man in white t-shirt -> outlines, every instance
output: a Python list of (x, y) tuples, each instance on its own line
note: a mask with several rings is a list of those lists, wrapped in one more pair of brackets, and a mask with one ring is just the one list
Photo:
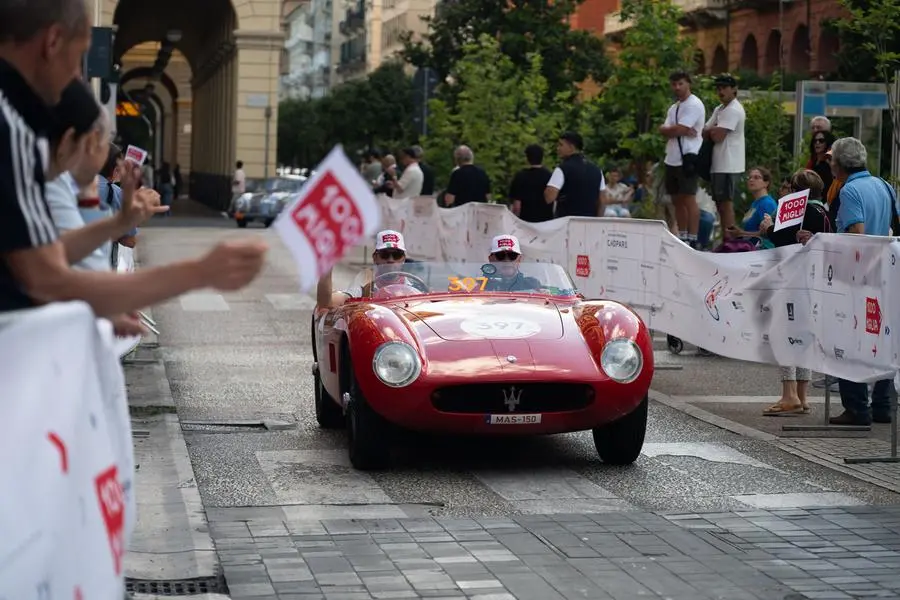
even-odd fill
[(236, 161), (236, 168), (234, 172), (232, 184), (232, 194), (243, 194), (245, 191), (245, 187), (246, 177), (243, 168), (243, 161)]
[(414, 198), (420, 196), (424, 182), (424, 175), (415, 156), (415, 151), (410, 148), (406, 148), (400, 151), (400, 161), (403, 166), (403, 172), (398, 180), (395, 173), (388, 173), (387, 178), (393, 190), (393, 198)]
[(745, 158), (745, 110), (737, 98), (737, 82), (731, 74), (723, 74), (716, 77), (714, 82), (721, 104), (715, 108), (703, 131), (703, 137), (714, 142), (712, 153), (711, 171), (712, 196), (716, 204), (723, 230), (733, 227), (735, 223), (733, 201), (737, 196), (740, 183), (746, 169)]
[(666, 192), (671, 196), (675, 208), (680, 238), (691, 246), (696, 246), (700, 215), (696, 197), (699, 183), (696, 169), (684, 169), (685, 162), (696, 164), (696, 159), (702, 144), (701, 134), (706, 120), (705, 106), (701, 100), (691, 92), (691, 77), (687, 72), (677, 71), (670, 75), (669, 80), (676, 102), (669, 108), (665, 122), (658, 130), (667, 138), (666, 151), (664, 162), (666, 166), (665, 183)]

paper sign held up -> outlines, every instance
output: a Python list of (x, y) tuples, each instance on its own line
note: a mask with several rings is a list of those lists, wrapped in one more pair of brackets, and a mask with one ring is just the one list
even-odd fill
[(809, 197), (810, 189), (800, 191), (788, 194), (779, 199), (775, 222), (773, 231), (778, 231), (784, 228), (802, 224), (804, 219)]
[(299, 269), (301, 290), (306, 291), (312, 288), (320, 277), (329, 270), (351, 250), (376, 232), (382, 215), (372, 191), (338, 144), (314, 170), (315, 174), (305, 184), (299, 197), (282, 211), (273, 226), (292, 253)]
[(138, 166), (143, 166), (148, 154), (145, 150), (129, 144), (126, 149), (125, 155), (125, 159), (134, 162)]

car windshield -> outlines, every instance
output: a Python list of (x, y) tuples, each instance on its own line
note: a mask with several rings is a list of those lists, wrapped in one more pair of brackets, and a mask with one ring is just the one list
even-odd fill
[(278, 192), (295, 192), (300, 190), (305, 180), (298, 178), (278, 178), (267, 181), (266, 190), (271, 193)]
[(541, 295), (570, 298), (576, 294), (575, 285), (564, 269), (559, 265), (543, 262), (492, 262), (480, 263), (413, 261), (411, 262), (378, 265), (363, 270), (358, 274), (350, 291), (353, 296), (378, 300), (385, 300), (427, 294), (518, 294)]

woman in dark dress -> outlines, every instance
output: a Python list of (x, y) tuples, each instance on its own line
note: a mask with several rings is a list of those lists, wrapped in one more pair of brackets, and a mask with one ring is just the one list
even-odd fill
[[(760, 235), (768, 239), (776, 248), (799, 243), (804, 244), (816, 233), (830, 233), (832, 229), (828, 215), (828, 208), (823, 202), (824, 185), (822, 179), (815, 171), (803, 169), (795, 172), (791, 179), (791, 191), (795, 192), (810, 189), (809, 196), (803, 222), (775, 232), (772, 218), (767, 215), (760, 226)], [(811, 374), (808, 369), (791, 367), (781, 367), (783, 388), (782, 397), (774, 404), (763, 411), (763, 415), (770, 416), (808, 414), (810, 410), (807, 399), (807, 392)]]
[(827, 191), (830, 187), (833, 180), (829, 157), (827, 153), (831, 150), (832, 145), (836, 138), (830, 131), (814, 133), (810, 143), (810, 155), (814, 164), (813, 169), (823, 181), (823, 190)]

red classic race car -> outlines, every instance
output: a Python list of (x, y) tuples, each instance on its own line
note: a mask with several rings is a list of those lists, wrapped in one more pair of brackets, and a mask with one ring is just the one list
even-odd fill
[(648, 392), (654, 372), (652, 342), (649, 331), (637, 314), (623, 304), (602, 300), (584, 300), (563, 268), (551, 263), (521, 262), (512, 277), (499, 275), (495, 264), (428, 262), (392, 264), (386, 272), (363, 271), (358, 277), (359, 296), (313, 319), (314, 384), (317, 421), (323, 428), (347, 427), (350, 460), (356, 469), (385, 469), (390, 463), (391, 433), (394, 428), (455, 434), (515, 435), (551, 434), (591, 430), (598, 454), (604, 462), (617, 465), (630, 464), (638, 458), (644, 442), (648, 411)]

